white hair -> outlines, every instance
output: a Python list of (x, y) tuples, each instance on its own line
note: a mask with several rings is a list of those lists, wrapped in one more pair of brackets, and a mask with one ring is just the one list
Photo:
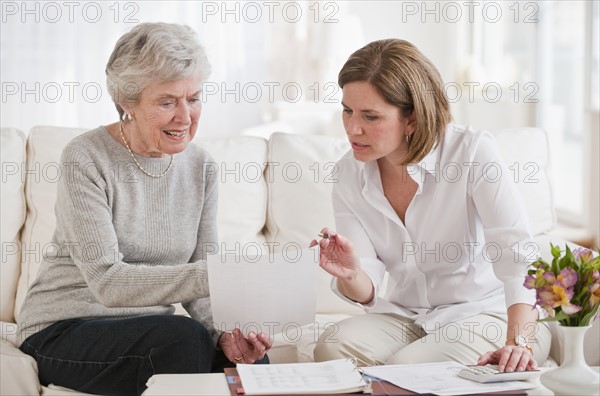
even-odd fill
[(194, 31), (189, 27), (184, 25), (161, 23), (143, 23), (136, 26), (118, 40), (106, 66), (107, 87), (121, 118), (124, 112), (119, 103), (138, 103), (141, 93), (150, 82), (168, 82), (195, 77), (199, 77), (201, 81), (205, 81), (209, 74), (211, 68), (204, 49), (200, 44)]

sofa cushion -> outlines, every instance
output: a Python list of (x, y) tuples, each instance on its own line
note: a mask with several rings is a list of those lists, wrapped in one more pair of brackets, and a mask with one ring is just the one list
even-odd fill
[[(335, 228), (331, 197), (332, 185), (337, 181), (335, 163), (349, 148), (347, 140), (319, 135), (297, 135), (281, 133), (274, 133), (269, 140), (269, 162), (266, 172), (269, 191), (268, 201), (269, 209), (267, 216), (267, 229), (269, 240), (275, 243), (275, 250), (294, 245), (307, 248), (311, 240), (318, 238), (317, 233), (325, 226)], [(360, 308), (347, 303), (332, 292), (330, 288), (330, 277), (325, 271), (318, 271), (317, 298), (317, 313), (353, 313), (364, 312)]]
[(33, 358), (25, 354), (18, 349), (11, 342), (0, 342), (0, 395), (36, 395), (40, 394), (41, 388), (38, 378), (37, 364)]
[(15, 314), (17, 318), (28, 288), (35, 279), (41, 263), (43, 253), (51, 247), (50, 243), (53, 235), (56, 221), (54, 210), (56, 199), (57, 184), (61, 177), (62, 172), (60, 164), (60, 159), (63, 147), (76, 136), (86, 131), (85, 129), (40, 126), (32, 128), (27, 139), (27, 158), (26, 165), (27, 175), (25, 187), (25, 191), (27, 206), (27, 216), (22, 233), (22, 259), (21, 272), (15, 306)]
[(266, 254), (268, 250), (265, 237), (262, 232), (266, 222), (267, 204), (267, 188), (264, 172), (267, 160), (267, 142), (264, 138), (245, 136), (240, 136), (224, 138), (204, 138), (200, 136), (194, 142), (208, 151), (214, 159), (213, 171), (218, 171), (220, 179), (218, 211), (217, 217), (220, 246), (229, 251), (250, 252), (255, 253), (260, 246), (262, 254)]
[(501, 154), (513, 177), (523, 198), (526, 209), (529, 216), (533, 235), (537, 235), (552, 229), (556, 222), (549, 173), (548, 139), (545, 131), (538, 128), (512, 128), (494, 132)]
[(0, 206), (1, 215), (0, 230), (2, 249), (2, 264), (0, 276), (0, 321), (14, 321), (14, 305), (20, 271), (21, 255), (20, 230), (25, 220), (25, 196), (24, 192), (25, 180), (23, 170), (25, 163), (25, 153), (26, 141), (25, 136), (21, 131), (10, 128), (2, 128), (0, 141), (2, 173), (2, 184)]

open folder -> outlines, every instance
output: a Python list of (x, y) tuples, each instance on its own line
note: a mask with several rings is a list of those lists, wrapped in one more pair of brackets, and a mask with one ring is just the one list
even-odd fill
[(250, 332), (262, 332), (271, 336), (282, 332), (296, 335), (301, 331), (300, 326), (315, 322), (316, 302), (316, 275), (318, 270), (319, 252), (318, 247), (303, 249), (288, 249), (262, 256), (218, 255), (208, 255), (207, 260), (210, 295), (215, 328), (229, 332), (236, 328), (240, 328), (245, 336)]
[(446, 396), (455, 395), (495, 394), (526, 395), (526, 390), (538, 385), (534, 382), (520, 381), (497, 382), (484, 384), (459, 378), (456, 370), (466, 367), (456, 362), (444, 362), (409, 365), (398, 365), (367, 367), (356, 367), (352, 359), (340, 359), (322, 362), (258, 365), (239, 364), (234, 368), (224, 368), (231, 395), (293, 395), (316, 394), (347, 394), (359, 392), (375, 395), (391, 395), (422, 394)]

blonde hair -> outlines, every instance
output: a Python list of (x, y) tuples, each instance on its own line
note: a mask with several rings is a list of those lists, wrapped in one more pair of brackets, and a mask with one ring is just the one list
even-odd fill
[(143, 23), (136, 26), (118, 40), (106, 66), (107, 87), (121, 118), (124, 112), (119, 103), (138, 103), (141, 93), (150, 82), (167, 82), (196, 77), (204, 81), (210, 73), (210, 66), (204, 50), (197, 38), (195, 33), (190, 27), (183, 25), (163, 23)]
[(373, 85), (387, 102), (398, 107), (402, 115), (406, 117), (414, 115), (416, 122), (416, 128), (411, 137), (408, 153), (403, 160), (404, 164), (415, 163), (420, 161), (442, 140), (446, 126), (452, 119), (449, 103), (445, 94), (442, 80), (438, 70), (414, 45), (407, 41), (399, 39), (388, 39), (371, 42), (352, 54), (341, 69), (338, 78), (338, 84), (342, 89), (346, 83), (365, 81)]

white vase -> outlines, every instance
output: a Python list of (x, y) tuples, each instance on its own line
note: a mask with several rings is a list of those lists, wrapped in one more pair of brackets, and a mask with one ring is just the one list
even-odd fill
[(563, 361), (559, 368), (550, 370), (542, 375), (540, 379), (543, 385), (547, 388), (553, 391), (555, 395), (600, 395), (600, 379), (598, 373), (588, 366), (584, 357), (584, 338), (586, 331), (592, 326), (564, 326), (560, 325), (559, 330), (561, 334), (561, 338), (563, 355)]

